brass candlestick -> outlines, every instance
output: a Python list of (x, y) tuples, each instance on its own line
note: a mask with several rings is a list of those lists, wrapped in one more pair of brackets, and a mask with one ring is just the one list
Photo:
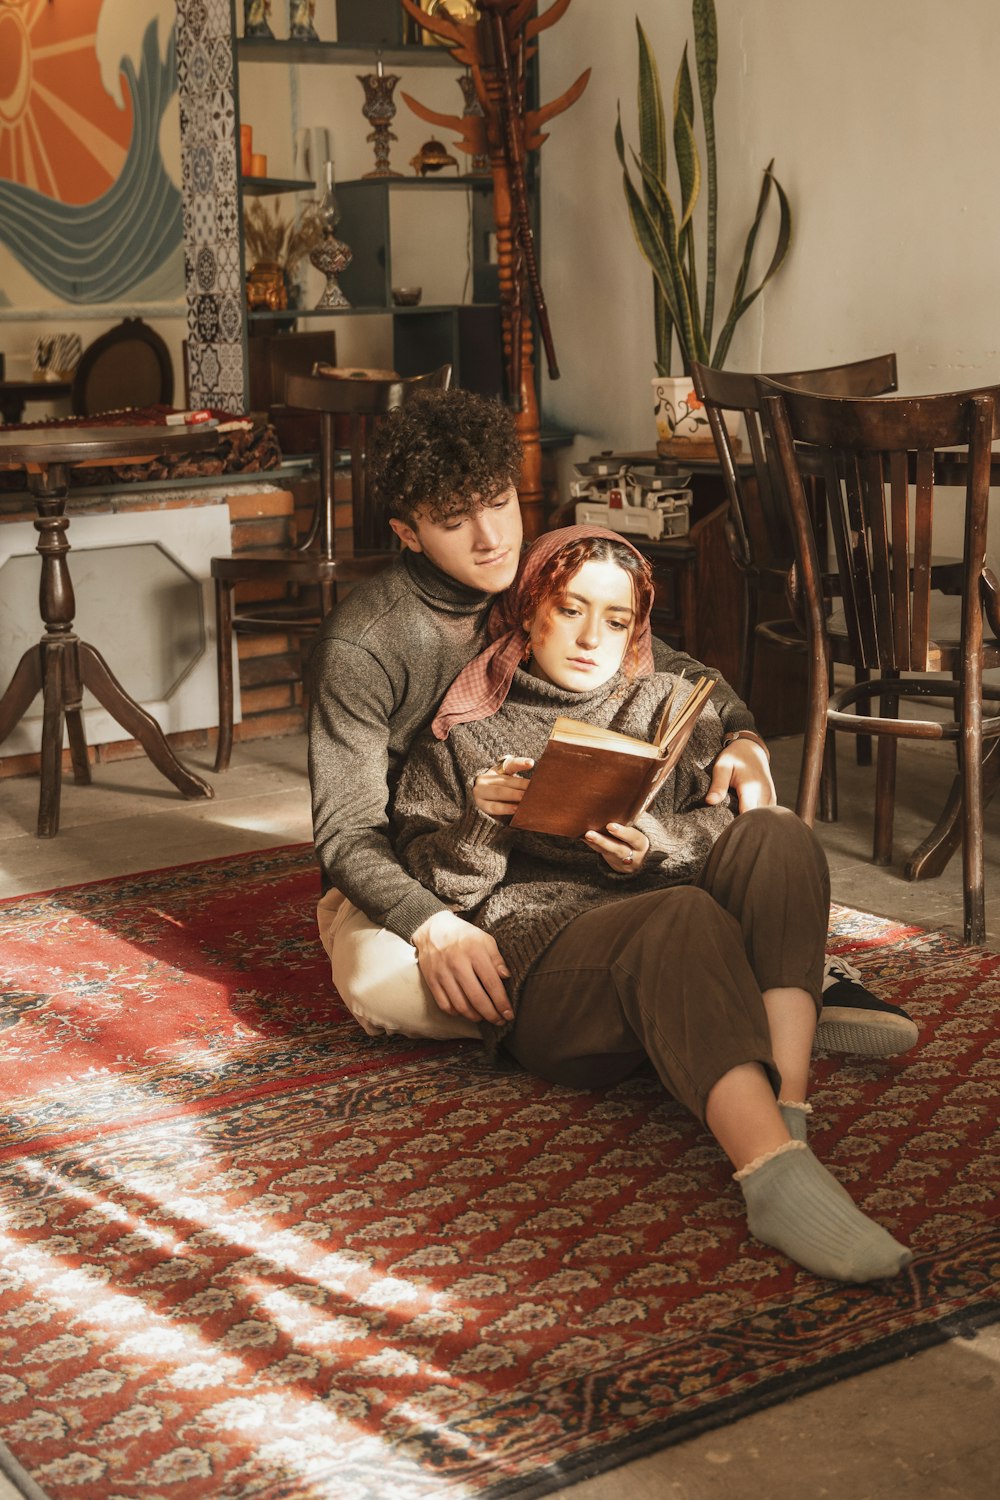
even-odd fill
[(337, 238), (335, 232), (340, 216), (333, 185), (333, 162), (327, 161), (326, 166), (326, 190), (318, 212), (323, 225), (322, 238), (309, 254), (310, 263), (326, 277), (326, 284), (315, 310), (323, 310), (347, 307), (351, 305), (337, 282), (337, 277), (351, 262), (354, 254), (347, 244)]
[(392, 170), (389, 165), (389, 142), (399, 140), (389, 127), (397, 111), (392, 95), (400, 76), (386, 73), (379, 53), (376, 72), (357, 76), (365, 91), (365, 101), (362, 112), (374, 129), (365, 139), (374, 143), (375, 169), (364, 174), (364, 178), (400, 177), (404, 174)]

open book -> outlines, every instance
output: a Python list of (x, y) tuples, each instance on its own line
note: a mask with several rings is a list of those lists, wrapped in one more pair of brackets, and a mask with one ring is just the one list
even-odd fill
[(646, 809), (681, 756), (700, 713), (716, 684), (713, 678), (701, 677), (676, 713), (672, 711), (680, 682), (676, 683), (665, 705), (653, 743), (565, 717), (557, 718), (543, 752), (531, 774), (530, 784), (510, 822), (512, 827), (579, 838), (588, 830), (603, 831), (610, 821), (630, 825)]

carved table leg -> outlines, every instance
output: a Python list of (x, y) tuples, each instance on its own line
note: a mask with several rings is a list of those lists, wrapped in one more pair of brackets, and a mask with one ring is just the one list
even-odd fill
[(40, 649), (37, 645), (29, 648), (23, 655), (7, 688), (0, 699), (0, 743), (2, 743), (25, 714), (42, 687), (41, 656)]
[[(50, 838), (58, 832), (61, 794), (61, 763), (64, 713), (67, 683), (79, 682), (79, 675), (74, 653), (77, 641), (72, 629), (75, 612), (75, 599), (67, 558), (70, 548), (67, 536), (69, 522), (65, 514), (68, 474), (66, 465), (52, 464), (33, 480), (36, 511), (35, 529), (40, 533), (37, 547), (41, 560), (39, 604), (45, 631), (39, 647), (43, 688), (43, 716), (40, 761), (40, 788), (37, 836)], [(72, 659), (67, 671), (67, 656)]]
[(68, 483), (68, 465), (54, 463), (30, 475), (36, 510), (37, 550), (41, 560), (39, 607), (45, 629), (40, 644), (25, 653), (0, 701), (0, 742), (7, 737), (41, 690), (43, 705), (38, 836), (53, 837), (59, 830), (63, 726), (65, 720), (75, 781), (85, 785), (91, 779), (82, 713), (82, 690), (87, 686), (127, 732), (140, 742), (155, 765), (187, 797), (213, 797), (213, 787), (177, 762), (157, 722), (127, 695), (94, 648), (80, 641), (73, 631), (75, 597), (67, 559), (70, 548), (67, 536), (69, 521), (65, 514)]
[(91, 645), (81, 642), (78, 647), (81, 678), (83, 684), (144, 749), (152, 762), (187, 798), (214, 797), (214, 788), (199, 776), (187, 770), (175, 757), (160, 726), (154, 718), (128, 695), (114, 676), (98, 651)]

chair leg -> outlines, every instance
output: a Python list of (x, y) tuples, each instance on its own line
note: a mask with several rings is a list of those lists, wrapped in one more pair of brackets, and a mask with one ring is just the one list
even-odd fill
[[(872, 737), (868, 735), (857, 735), (856, 740), (856, 757), (858, 766), (872, 766)], [(856, 667), (854, 673), (855, 684), (860, 684), (868, 681), (870, 677), (869, 671), (862, 667)], [(859, 706), (857, 712), (862, 712)]]
[(838, 821), (837, 774), (836, 751), (836, 735), (827, 733), (822, 762), (819, 801), (819, 820), (828, 823)]
[(985, 941), (984, 861), (983, 826), (984, 807), (982, 761), (982, 731), (967, 728), (963, 738), (961, 771), (963, 780), (963, 883), (964, 905), (964, 941), (970, 945), (982, 945)]
[(873, 841), (873, 860), (876, 865), (888, 865), (892, 858), (897, 742), (893, 736), (884, 736), (879, 739), (877, 748), (875, 806), (875, 821)]
[(755, 661), (756, 635), (758, 608), (757, 594), (756, 589), (744, 574), (743, 580), (742, 645), (736, 690), (739, 696), (745, 704), (749, 705), (753, 684), (753, 676)]
[[(873, 860), (878, 865), (888, 865), (892, 858), (895, 789), (898, 745), (895, 736), (880, 736), (877, 748), (873, 850)], [(879, 697), (880, 713), (884, 718), (897, 718), (899, 713), (899, 697), (897, 692), (887, 685), (887, 689)]]
[(829, 698), (828, 689), (828, 673), (825, 648), (819, 643), (812, 651), (809, 659), (807, 713), (802, 760), (796, 804), (796, 813), (809, 827), (814, 826), (826, 740), (829, 735), (827, 716)]
[[(823, 752), (819, 800), (819, 817), (822, 822), (838, 822), (836, 743), (836, 734), (827, 734)], [(828, 698), (834, 689), (834, 673), (832, 660), (828, 659), (826, 669), (826, 689)]]
[[(934, 827), (923, 842), (914, 850), (904, 868), (905, 879), (913, 881), (933, 878), (941, 874), (962, 843), (963, 818), (962, 778), (960, 768), (956, 773), (944, 807)], [(1000, 785), (1000, 742), (993, 740), (990, 749), (983, 757), (983, 805), (984, 813)]]
[(218, 740), (214, 771), (221, 772), (229, 768), (233, 743), (234, 689), (232, 656), (233, 648), (233, 600), (234, 586), (225, 580), (216, 579), (217, 678), (218, 682)]

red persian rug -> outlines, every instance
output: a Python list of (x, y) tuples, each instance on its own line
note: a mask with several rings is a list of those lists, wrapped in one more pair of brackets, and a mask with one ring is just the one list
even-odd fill
[(917, 1252), (908, 1275), (861, 1288), (819, 1281), (748, 1238), (738, 1190), (712, 1140), (646, 1076), (601, 1095), (561, 1089), (484, 1065), (476, 1045), (399, 1043), (362, 1035), (331, 991), (312, 925), (316, 880), (311, 851), (296, 848), (114, 880), (0, 903), (3, 1053), (0, 1113), (0, 1437), (51, 1498), (338, 1500), (525, 1500), (803, 1391), (963, 1332), (1000, 1315), (1000, 1154), (998, 1150), (1000, 955), (964, 949), (952, 939), (839, 908), (832, 945), (920, 1021), (922, 1040), (911, 1056), (882, 1063), (832, 1057), (818, 1062), (812, 1140), (857, 1198)]

